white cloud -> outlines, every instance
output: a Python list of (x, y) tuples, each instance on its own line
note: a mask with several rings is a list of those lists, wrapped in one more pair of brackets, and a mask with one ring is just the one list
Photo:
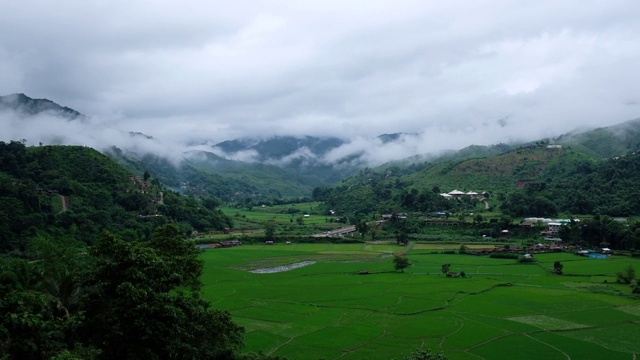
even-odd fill
[[(639, 117), (636, 94), (640, 93), (640, 74), (636, 71), (640, 50), (636, 45), (640, 32), (640, 2), (625, 0), (609, 2), (555, 1), (520, 2), (500, 1), (270, 1), (131, 1), (117, 0), (109, 3), (25, 0), (6, 3), (0, 16), (0, 95), (22, 92), (32, 97), (48, 98), (91, 116), (106, 129), (140, 131), (172, 144), (196, 139), (218, 141), (246, 136), (292, 135), (330, 135), (354, 139), (352, 147), (381, 133), (406, 132), (421, 133), (421, 142), (392, 148), (362, 145), (372, 161), (398, 154), (499, 142), (548, 136), (582, 126), (603, 126)], [(11, 122), (15, 129), (2, 129), (4, 133), (32, 130)]]

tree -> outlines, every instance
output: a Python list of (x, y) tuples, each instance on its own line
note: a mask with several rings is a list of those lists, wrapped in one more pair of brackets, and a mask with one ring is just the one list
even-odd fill
[(394, 263), (394, 268), (395, 270), (399, 270), (404, 273), (404, 269), (405, 269), (411, 265), (407, 257), (403, 255), (394, 255), (393, 261)]
[(363, 220), (363, 221), (358, 222), (355, 226), (356, 226), (356, 229), (360, 234), (363, 240), (367, 232), (369, 232), (369, 226), (367, 222)]
[(402, 229), (397, 231), (396, 232), (396, 236), (397, 244), (400, 245), (400, 244), (405, 245), (408, 243), (409, 237), (406, 231), (407, 230)]
[(459, 249), (459, 253), (461, 254), (466, 253), (467, 249), (467, 247), (463, 244), (461, 244)]
[[(165, 227), (156, 232), (151, 243), (127, 243), (107, 233), (90, 251), (90, 255), (96, 259), (96, 265), (87, 273), (84, 283), (87, 289), (83, 299), (83, 310), (86, 319), (80, 329), (88, 344), (101, 350), (101, 359), (125, 359), (129, 358), (162, 359), (180, 358), (207, 359), (231, 358), (242, 344), (243, 329), (233, 322), (229, 313), (210, 309), (209, 303), (199, 298), (200, 289), (195, 282), (203, 271), (195, 252), (190, 252), (184, 245), (184, 240), (173, 227)], [(188, 263), (184, 268), (182, 262)]]
[(628, 284), (631, 284), (632, 282), (635, 278), (636, 277), (634, 268), (630, 265), (623, 271), (617, 273), (617, 282)]
[(275, 231), (276, 227), (274, 222), (272, 221), (268, 221), (265, 225), (265, 240), (268, 241), (275, 241)]
[(552, 271), (553, 274), (562, 275), (563, 273), (563, 264), (559, 261), (555, 261), (554, 263), (554, 267)]
[(443, 274), (447, 274), (449, 272), (451, 265), (452, 264), (443, 264), (441, 267), (441, 271)]

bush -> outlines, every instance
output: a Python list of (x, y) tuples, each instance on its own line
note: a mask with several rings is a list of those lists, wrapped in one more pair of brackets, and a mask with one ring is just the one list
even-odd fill
[(521, 263), (535, 263), (536, 261), (533, 257), (529, 257), (519, 256), (518, 258), (518, 262)]

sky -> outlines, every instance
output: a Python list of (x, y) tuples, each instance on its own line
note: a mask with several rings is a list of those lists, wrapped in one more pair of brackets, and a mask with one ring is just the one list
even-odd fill
[[(380, 134), (404, 132), (420, 134), (398, 148), (379, 150), (375, 156), (396, 157), (480, 144), (534, 140), (558, 135), (579, 128), (607, 126), (640, 117), (640, 20), (640, 4), (637, 0), (441, 1), (318, 0), (314, 1), (175, 1), (155, 0), (67, 1), (2, 0), (0, 19), (0, 95), (23, 93), (34, 98), (46, 98), (90, 116), (91, 123), (104, 131), (103, 142), (119, 130), (141, 132), (166, 142), (221, 141), (243, 137), (266, 137), (272, 135), (335, 136), (354, 140), (350, 147), (370, 147), (368, 140)], [(15, 132), (15, 122), (3, 121), (1, 132)], [(49, 128), (39, 123), (39, 131), (60, 132), (60, 127)]]

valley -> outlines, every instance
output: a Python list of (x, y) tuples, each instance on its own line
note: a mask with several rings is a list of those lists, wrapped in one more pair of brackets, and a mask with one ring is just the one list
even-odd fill
[[(276, 137), (266, 140), (240, 140), (221, 143), (225, 157), (199, 144), (173, 159), (162, 153), (112, 145), (105, 148), (37, 142), (31, 139), (0, 141), (0, 309), (11, 315), (0, 322), (0, 349), (9, 359), (154, 357), (167, 352), (187, 352), (193, 358), (213, 359), (221, 354), (237, 360), (326, 359), (395, 359), (430, 352), (452, 359), (540, 358), (634, 359), (640, 350), (635, 344), (640, 287), (635, 275), (640, 248), (639, 153), (640, 121), (634, 120), (616, 126), (525, 143), (470, 147), (440, 155), (420, 154), (370, 167), (360, 157), (348, 154), (341, 162), (328, 163), (322, 157), (348, 145), (335, 139)], [(20, 96), (24, 122), (45, 111), (80, 127), (87, 120), (82, 114), (50, 102)], [(416, 136), (384, 134), (375, 143), (384, 146)], [(158, 141), (137, 132), (123, 135), (135, 144)], [(231, 154), (252, 154), (251, 161), (225, 158)], [(204, 334), (222, 334), (203, 341)]]

